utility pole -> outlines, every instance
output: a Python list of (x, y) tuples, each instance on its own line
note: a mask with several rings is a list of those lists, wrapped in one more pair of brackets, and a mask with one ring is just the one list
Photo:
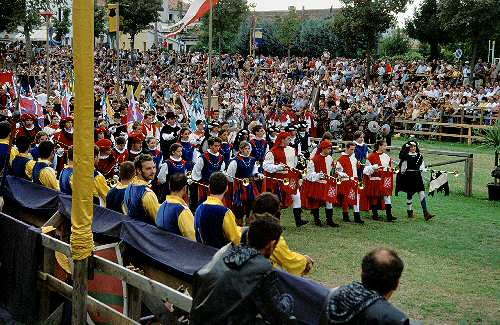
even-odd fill
[(50, 45), (49, 40), (50, 18), (51, 18), (53, 14), (50, 10), (47, 10), (40, 13), (45, 19), (46, 21), (46, 54), (45, 52), (46, 60), (46, 84), (47, 102), (48, 102), (50, 94), (51, 87), (50, 82), (51, 84), (50, 67), (50, 57), (49, 53)]
[(116, 77), (117, 79), (115, 87), (116, 89), (116, 99), (119, 104), (120, 102), (120, 27), (120, 18), (119, 3), (117, 0), (116, 7), (116, 46), (117, 52), (116, 73)]
[(210, 4), (209, 19), (209, 38), (208, 69), (208, 81), (207, 88), (208, 86), (207, 92), (208, 98), (207, 102), (208, 106), (208, 110), (210, 119), (211, 121), (211, 112), (212, 112), (211, 108), (212, 90), (211, 91), (212, 83), (212, 53), (213, 31), (213, 19), (212, 0), (209, 0)]

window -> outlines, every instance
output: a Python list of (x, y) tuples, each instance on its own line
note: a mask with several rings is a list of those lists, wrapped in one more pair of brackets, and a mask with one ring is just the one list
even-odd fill
[(173, 14), (169, 13), (168, 16), (168, 20), (171, 21), (173, 20)]

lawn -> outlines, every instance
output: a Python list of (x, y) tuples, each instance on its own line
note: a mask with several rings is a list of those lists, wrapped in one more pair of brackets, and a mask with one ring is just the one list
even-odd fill
[[(410, 221), (406, 216), (405, 194), (394, 198), (394, 214), (399, 219), (394, 223), (368, 221), (369, 213), (363, 213), (366, 221), (365, 225), (342, 224), (340, 228), (320, 228), (310, 225), (298, 229), (294, 226), (291, 211), (287, 211), (283, 219), (287, 241), (293, 249), (313, 257), (316, 263), (310, 277), (330, 287), (341, 285), (360, 279), (360, 266), (362, 258), (369, 250), (381, 246), (390, 247), (396, 250), (404, 260), (405, 266), (399, 289), (392, 298), (392, 302), (407, 313), (412, 318), (427, 324), (500, 324), (500, 202), (488, 202), (486, 185), (491, 179), (490, 175), (494, 154), (490, 151), (482, 148), (455, 143), (421, 142), (422, 148), (471, 152), (474, 156), (473, 198), (463, 196), (464, 178), (464, 163), (438, 167), (440, 169), (460, 172), (459, 177), (449, 176), (450, 196), (446, 197), (442, 194), (428, 198), (429, 210), (437, 216), (429, 222), (424, 222), (418, 201), (414, 197), (414, 209), (418, 218)], [(454, 159), (443, 156), (425, 155), (426, 164)], [(341, 212), (337, 208), (334, 215), (337, 222), (341, 219)], [(310, 214), (304, 211), (305, 218), (312, 221)], [(393, 150), (392, 156), (397, 157), (399, 150)], [(404, 142), (398, 139), (393, 145), (400, 145)]]

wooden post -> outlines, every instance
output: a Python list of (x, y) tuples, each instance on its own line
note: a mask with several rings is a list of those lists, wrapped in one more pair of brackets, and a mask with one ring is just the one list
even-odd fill
[(473, 170), (473, 154), (470, 154), (467, 158), (465, 162), (464, 172), (465, 176), (464, 193), (465, 196), (470, 197), (472, 196), (472, 190)]
[(141, 317), (142, 292), (137, 288), (128, 284), (127, 285), (128, 307), (128, 317), (134, 320), (139, 321)]
[(72, 325), (81, 324), (86, 324), (86, 308), (87, 294), (88, 292), (87, 287), (88, 279), (87, 275), (88, 267), (88, 258), (81, 260), (74, 260), (73, 281), (74, 285), (72, 295)]
[[(39, 316), (42, 321), (49, 317), (50, 313), (50, 301), (51, 303), (50, 294), (50, 290), (44, 286), (42, 286), (40, 294), (40, 303)], [(48, 248), (44, 248), (43, 253), (43, 257), (42, 272), (49, 274), (53, 274), (54, 270), (55, 262), (55, 258), (54, 251)]]
[(468, 128), (468, 133), (467, 137), (468, 145), (471, 145), (472, 143), (472, 128), (470, 125)]

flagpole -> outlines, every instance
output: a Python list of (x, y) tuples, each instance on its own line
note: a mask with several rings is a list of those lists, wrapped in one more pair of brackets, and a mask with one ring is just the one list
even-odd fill
[(116, 100), (119, 104), (120, 102), (120, 32), (119, 28), (120, 20), (119, 3), (117, 0), (116, 7), (116, 38), (117, 58), (116, 77), (117, 79), (116, 86)]
[(208, 79), (207, 92), (208, 98), (207, 105), (208, 103), (209, 120), (211, 120), (211, 105), (212, 93), (211, 89), (212, 85), (212, 53), (213, 31), (213, 19), (212, 0), (209, 0), (210, 5), (209, 18), (209, 42), (208, 47), (209, 45), (208, 56)]

